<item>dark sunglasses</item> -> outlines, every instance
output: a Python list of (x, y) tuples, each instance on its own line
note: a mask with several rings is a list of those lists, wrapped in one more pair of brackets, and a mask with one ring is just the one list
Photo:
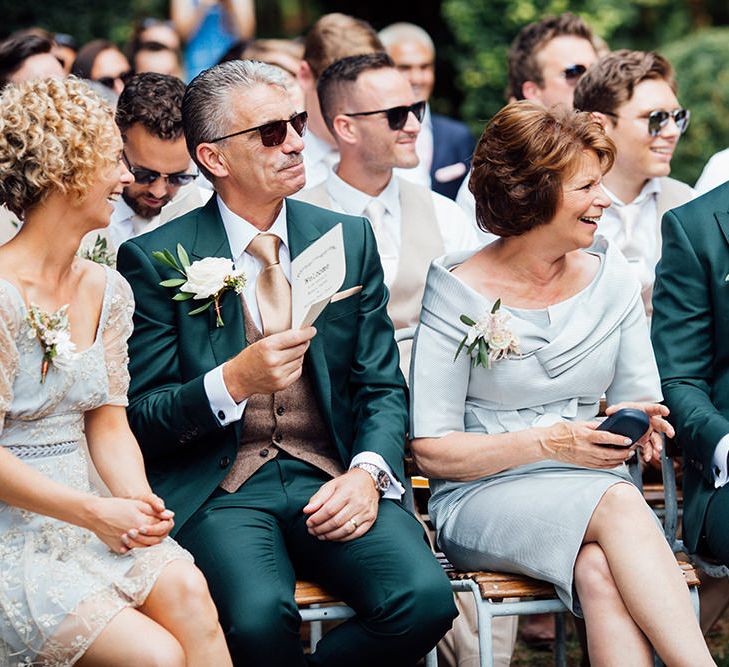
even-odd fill
[(274, 121), (258, 126), (236, 132), (210, 140), (210, 143), (214, 143), (240, 135), (257, 131), (259, 132), (262, 144), (266, 147), (272, 147), (281, 145), (285, 141), (287, 134), (287, 125), (290, 123), (299, 136), (304, 136), (307, 124), (308, 115), (305, 111), (297, 114), (286, 120), (280, 120)]
[[(650, 136), (654, 137), (658, 136), (668, 123), (669, 118), (673, 118), (674, 121), (681, 134), (685, 133), (688, 127), (690, 119), (690, 110), (682, 108), (673, 111), (657, 110), (653, 111), (647, 116), (648, 124), (648, 131)], [(610, 112), (602, 112), (606, 115), (616, 118), (620, 118), (617, 114)]]
[(587, 71), (587, 67), (583, 65), (579, 64), (574, 64), (565, 68), (563, 72), (565, 79), (568, 83), (576, 83), (583, 74)]
[(125, 85), (134, 74), (134, 72), (130, 69), (114, 77), (107, 76), (94, 79), (94, 81), (101, 84), (110, 89), (114, 89), (114, 84), (116, 80), (120, 80)]
[(406, 124), (409, 114), (413, 113), (418, 122), (422, 122), (424, 116), (426, 105), (426, 101), (421, 101), (408, 106), (398, 106), (387, 109), (363, 112), (348, 113), (342, 114), (350, 117), (367, 116), (385, 113), (387, 117), (388, 124), (391, 130), (396, 131), (402, 130)]
[(143, 185), (147, 185), (151, 184), (160, 178), (164, 178), (171, 186), (183, 186), (192, 182), (198, 175), (189, 173), (179, 172), (170, 174), (166, 174), (144, 168), (133, 166), (124, 152), (122, 154), (127, 167), (134, 177), (136, 183)]

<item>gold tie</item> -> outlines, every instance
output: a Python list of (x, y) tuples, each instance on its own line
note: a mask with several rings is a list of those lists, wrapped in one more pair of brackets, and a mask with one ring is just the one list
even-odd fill
[(291, 327), (291, 315), (292, 309), (291, 288), (279, 262), (279, 247), (281, 241), (279, 237), (271, 234), (259, 234), (247, 246), (246, 251), (262, 263), (263, 267), (257, 278), (256, 287), (256, 298), (261, 317), (264, 335), (268, 335), (286, 330)]

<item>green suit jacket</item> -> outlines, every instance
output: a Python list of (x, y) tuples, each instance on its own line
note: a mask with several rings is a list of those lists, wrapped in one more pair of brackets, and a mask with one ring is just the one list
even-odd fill
[[(175, 290), (159, 286), (159, 281), (180, 275), (151, 257), (154, 250), (175, 249), (180, 242), (193, 260), (211, 256), (232, 257), (215, 196), (206, 205), (122, 245), (118, 255), (118, 268), (130, 283), (135, 297), (134, 331), (129, 343), (131, 381), (128, 412), (129, 420), (144, 455), (148, 476), (154, 489), (176, 513), (176, 531), (199, 508), (223, 480), (235, 458), (245, 418), (222, 428), (210, 407), (203, 383), (204, 374), (237, 354), (246, 345), (241, 299), (231, 291), (220, 299), (225, 327), (216, 328), (213, 310), (190, 316), (198, 301), (173, 302)], [(399, 356), (386, 306), (388, 298), (374, 236), (367, 219), (343, 215), (294, 200), (287, 200), (287, 229), (292, 259), (340, 221), (343, 229), (347, 273), (341, 290), (361, 285), (362, 291), (328, 306), (314, 324), (317, 329), (305, 359), (323, 417), (345, 467), (358, 452), (371, 451), (381, 455), (398, 478), (403, 479), (403, 455), (407, 424), (406, 384), (398, 368)]]
[(657, 268), (653, 302), (652, 337), (664, 395), (684, 453), (684, 510), (683, 515), (684, 539), (691, 552), (697, 549), (709, 500), (715, 491), (712, 458), (716, 447), (722, 437), (729, 433), (729, 252), (729, 183), (665, 214), (662, 224), (662, 256)]

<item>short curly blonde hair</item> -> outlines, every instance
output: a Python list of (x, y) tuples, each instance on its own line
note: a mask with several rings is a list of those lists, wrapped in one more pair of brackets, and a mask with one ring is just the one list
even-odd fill
[(81, 201), (90, 187), (98, 178), (98, 171), (109, 169), (117, 160), (122, 144), (114, 122), (113, 110), (81, 80), (71, 77), (64, 80), (56, 79), (35, 80), (9, 85), (0, 96), (0, 202), (22, 219), (25, 212), (42, 202), (51, 192), (56, 191)]

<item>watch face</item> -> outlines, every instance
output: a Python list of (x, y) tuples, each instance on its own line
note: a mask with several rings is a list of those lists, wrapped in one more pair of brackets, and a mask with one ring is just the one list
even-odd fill
[(380, 490), (385, 491), (389, 488), (390, 484), (390, 479), (385, 471), (381, 470), (377, 476), (377, 486)]

